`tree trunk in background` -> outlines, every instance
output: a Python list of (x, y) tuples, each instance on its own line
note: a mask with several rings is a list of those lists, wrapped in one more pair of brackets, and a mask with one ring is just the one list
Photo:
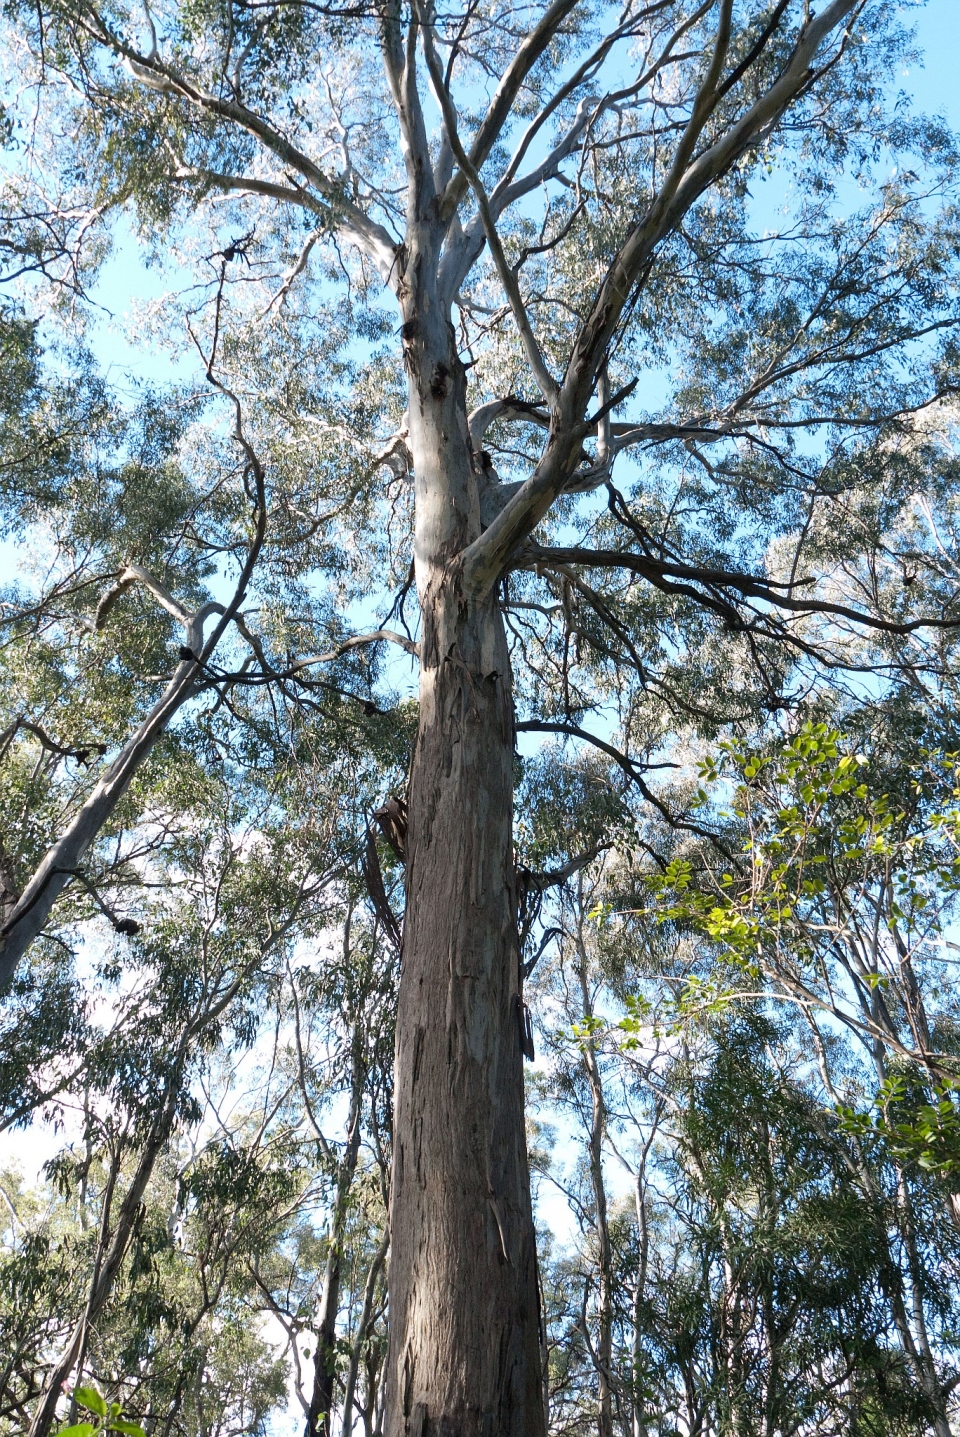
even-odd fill
[[(590, 1170), (595, 1212), (599, 1290), (596, 1349), (593, 1354), (598, 1377), (597, 1437), (613, 1437), (612, 1344), (613, 1297), (612, 1284), (612, 1257), (602, 1159), (606, 1124), (606, 1115), (602, 1079), (593, 1038), (589, 1036), (583, 1041), (583, 1060), (591, 1096), (591, 1117), (589, 1141)], [(593, 1018), (593, 1012), (588, 973), (588, 960), (581, 925), (577, 932), (578, 973), (584, 1017)], [(582, 916), (584, 910), (581, 902), (578, 910)]]
[(82, 1356), (89, 1333), (95, 1326), (111, 1295), (141, 1213), (141, 1203), (157, 1159), (166, 1143), (174, 1124), (182, 1080), (185, 1045), (181, 1046), (155, 1118), (146, 1138), (130, 1183), (119, 1207), (116, 1223), (109, 1230), (110, 1208), (102, 1215), (100, 1246), (84, 1313), (75, 1327), (67, 1344), (49, 1373), (27, 1437), (47, 1437), (56, 1419), (56, 1408)]
[[(379, 1245), (370, 1266), (365, 1286), (363, 1303), (357, 1325), (344, 1384), (343, 1415), (341, 1429), (342, 1437), (351, 1437), (353, 1425), (355, 1396), (360, 1367), (373, 1316), (374, 1300), (378, 1283), (387, 1255), (389, 1243), (389, 1229), (385, 1228)], [(376, 1384), (370, 1383), (366, 1392), (367, 1408), (372, 1407)], [(371, 1426), (368, 1420), (366, 1428)]]
[(633, 1390), (632, 1437), (649, 1437), (649, 1430), (646, 1418), (646, 1398), (645, 1387), (641, 1374), (645, 1374), (645, 1357), (642, 1320), (649, 1252), (649, 1228), (645, 1176), (645, 1164), (649, 1146), (645, 1150), (643, 1160), (636, 1177), (635, 1202), (638, 1236), (638, 1267), (634, 1300), (632, 1346), (632, 1386)]
[(910, 1293), (918, 1377), (927, 1395), (930, 1405), (933, 1429), (937, 1437), (951, 1437), (952, 1429), (947, 1417), (944, 1391), (938, 1374), (936, 1361), (931, 1347), (924, 1310), (922, 1290), (924, 1271), (917, 1247), (911, 1197), (902, 1167), (898, 1167), (897, 1197), (907, 1256), (907, 1268), (910, 1278)]
[(360, 1054), (361, 1036), (356, 1028), (353, 1035), (354, 1058), (352, 1068), (351, 1102), (347, 1125), (347, 1140), (337, 1179), (337, 1190), (330, 1226), (328, 1249), (318, 1315), (318, 1341), (314, 1362), (314, 1384), (307, 1416), (305, 1437), (331, 1437), (337, 1354), (337, 1319), (339, 1314), (344, 1242), (345, 1244), (350, 1193), (356, 1169), (361, 1139), (361, 1116), (365, 1070)]

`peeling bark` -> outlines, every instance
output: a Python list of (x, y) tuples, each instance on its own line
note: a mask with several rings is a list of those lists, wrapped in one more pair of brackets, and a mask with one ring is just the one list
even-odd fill
[(413, 293), (404, 337), (410, 386), (410, 429), (417, 484), (417, 575), (422, 614), (420, 724), (408, 798), (407, 901), (397, 1026), (390, 1280), (391, 1310), (385, 1422), (386, 1436), (538, 1437), (545, 1431), (541, 1383), (535, 1241), (525, 1140), (519, 997), (519, 960), (512, 830), (514, 723), (509, 659), (496, 592), (476, 601), (462, 592), (458, 557), (480, 530), (478, 474), (468, 438), (464, 380), (452, 331), (426, 295)]
[(398, 1017), (394, 1169), (391, 1215), (391, 1339), (386, 1437), (448, 1433), (489, 1437), (536, 1437), (544, 1431), (540, 1370), (535, 1245), (525, 1144), (519, 1013), (519, 968), (512, 854), (512, 705), (506, 644), (495, 604), (467, 605), (452, 584), (441, 586), (425, 615), (421, 723), (411, 788), (406, 922)]

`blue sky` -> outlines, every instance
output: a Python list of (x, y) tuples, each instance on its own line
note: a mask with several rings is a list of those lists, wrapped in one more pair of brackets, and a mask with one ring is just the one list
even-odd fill
[[(176, 376), (187, 378), (194, 368), (194, 355), (185, 352), (182, 363), (174, 369), (169, 354), (139, 348), (129, 342), (124, 333), (132, 300), (160, 297), (171, 283), (159, 267), (146, 267), (143, 251), (131, 230), (121, 223), (113, 256), (106, 266), (94, 291), (94, 297), (114, 319), (105, 314), (92, 337), (98, 358), (117, 383), (125, 370), (148, 380), (167, 381)], [(912, 97), (918, 108), (929, 113), (942, 113), (956, 130), (960, 125), (960, 0), (932, 0), (917, 10), (912, 4), (897, 7), (915, 24), (924, 62), (891, 77), (891, 86), (899, 86)]]
[[(115, 383), (121, 383), (125, 373), (132, 372), (145, 379), (167, 382), (177, 374), (169, 355), (133, 345), (125, 336), (124, 330), (133, 300), (157, 297), (166, 291), (170, 281), (159, 268), (147, 268), (143, 253), (130, 228), (120, 224), (114, 256), (107, 265), (95, 290), (95, 298), (108, 312), (94, 328), (93, 337), (97, 356)], [(920, 110), (942, 114), (960, 131), (960, 0), (930, 0), (924, 8), (914, 12), (924, 63), (891, 78), (891, 87), (901, 87), (911, 95)], [(30, 1166), (47, 1156), (34, 1129), (16, 1137), (6, 1136), (4, 1158), (21, 1157), (31, 1177)], [(561, 1236), (570, 1225), (564, 1202), (558, 1194), (545, 1190), (541, 1200), (541, 1213)], [(17, 563), (16, 547), (0, 544), (0, 571)], [(409, 662), (399, 659), (395, 680), (400, 687), (409, 681)], [(195, 372), (193, 356), (186, 352), (179, 372), (184, 378)]]
[(942, 112), (955, 128), (960, 128), (960, 84), (957, 77), (960, 64), (960, 3), (956, 0), (930, 0), (916, 15), (917, 38), (924, 52), (924, 67), (915, 69), (903, 81), (904, 88), (910, 92), (920, 107), (930, 112)]

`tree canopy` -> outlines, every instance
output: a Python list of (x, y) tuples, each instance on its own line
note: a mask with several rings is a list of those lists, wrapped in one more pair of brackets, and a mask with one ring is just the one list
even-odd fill
[[(497, 1434), (949, 1433), (957, 1381), (957, 1017), (951, 982), (957, 862), (958, 149), (947, 123), (910, 108), (895, 77), (912, 54), (908, 12), (871, 0), (669, 0), (437, 6), (426, 0), (173, 0), (139, 5), (9, 0), (0, 213), (0, 509), (12, 576), (0, 595), (1, 1123), (54, 1135), (44, 1173), (2, 1175), (0, 1429), (40, 1437), (81, 1412), (61, 1391), (87, 1378), (153, 1434), (266, 1432), (279, 1409), (299, 1403), (307, 1434)], [(139, 375), (111, 367), (102, 307), (134, 250), (157, 275), (127, 320)], [(559, 1192), (574, 1217), (566, 1235), (546, 1231)]]

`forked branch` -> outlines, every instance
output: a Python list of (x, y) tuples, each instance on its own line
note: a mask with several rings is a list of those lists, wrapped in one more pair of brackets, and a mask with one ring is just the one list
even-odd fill
[(587, 318), (580, 327), (555, 406), (556, 417), (550, 441), (537, 468), (463, 556), (465, 590), (481, 596), (497, 582), (517, 550), (562, 491), (575, 464), (579, 430), (609, 348), (634, 293), (659, 246), (709, 186), (730, 170), (744, 151), (770, 134), (790, 104), (810, 85), (816, 54), (834, 31), (857, 8), (861, 0), (832, 0), (820, 15), (807, 19), (779, 76), (743, 113), (697, 155), (696, 146), (714, 109), (729, 41), (729, 6), (723, 6), (714, 51), (667, 179), (619, 250), (602, 281)]

